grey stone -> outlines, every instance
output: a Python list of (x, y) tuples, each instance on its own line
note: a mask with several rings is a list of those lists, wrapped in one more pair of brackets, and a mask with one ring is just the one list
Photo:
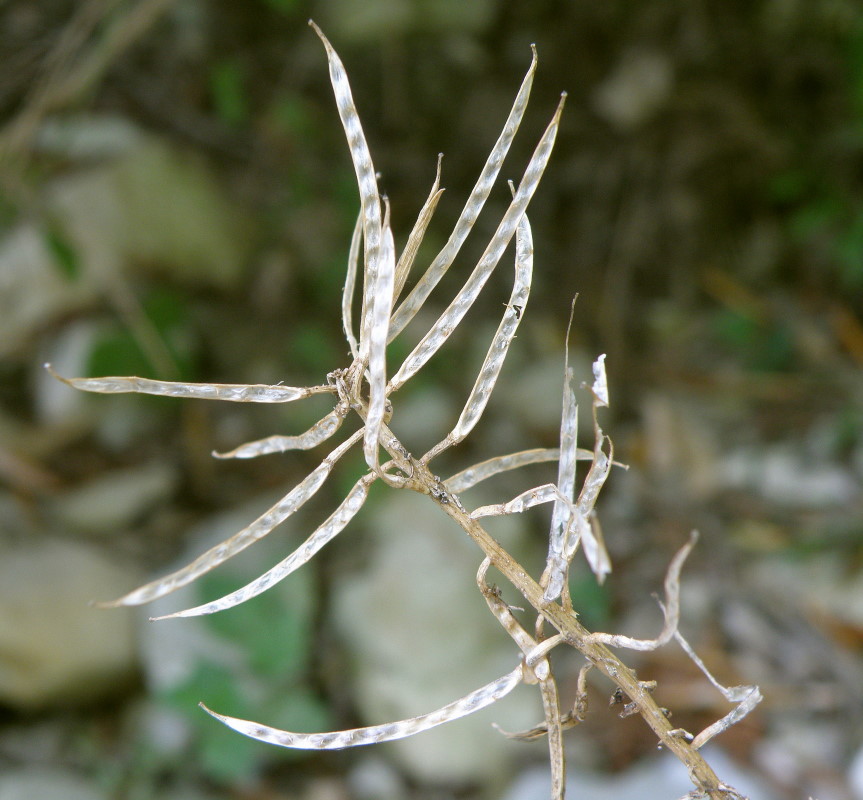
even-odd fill
[(66, 527), (89, 532), (108, 532), (120, 531), (129, 527), (143, 514), (166, 501), (173, 491), (179, 478), (178, 470), (174, 466), (161, 462), (153, 462), (126, 469), (113, 470), (58, 497), (53, 509), (58, 521)]
[[(511, 670), (519, 661), (519, 650), (489, 612), (475, 584), (475, 572), (483, 555), (465, 534), (424, 498), (393, 490), (367, 526), (375, 546), (369, 563), (334, 588), (332, 618), (352, 656), (356, 701), (367, 724), (378, 724), (426, 713), (460, 697)], [(506, 774), (508, 764), (521, 750), (490, 727), (494, 721), (507, 730), (534, 726), (542, 716), (540, 700), (534, 689), (518, 688), (508, 697), (481, 712), (387, 746), (404, 768), (419, 780), (446, 782), (479, 781), (489, 786)], [(518, 521), (496, 520), (511, 528), (503, 534), (511, 537)]]
[(129, 682), (136, 669), (137, 651), (133, 613), (125, 609), (101, 610), (90, 607), (90, 601), (109, 599), (126, 590), (138, 580), (130, 570), (113, 563), (98, 551), (85, 545), (55, 540), (26, 546), (0, 545), (0, 702), (25, 710), (86, 702), (114, 694)]
[(57, 769), (42, 767), (31, 767), (7, 772), (0, 777), (0, 800), (107, 800), (107, 795), (102, 789), (73, 774)]

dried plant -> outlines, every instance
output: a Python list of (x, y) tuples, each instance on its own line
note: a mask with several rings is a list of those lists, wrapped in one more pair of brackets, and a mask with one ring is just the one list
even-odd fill
[[(348, 367), (331, 371), (321, 385), (299, 388), (277, 385), (192, 384), (125, 377), (60, 379), (74, 388), (101, 393), (138, 393), (239, 402), (287, 403), (319, 394), (331, 394), (335, 408), (307, 431), (295, 436), (273, 436), (243, 445), (219, 458), (247, 458), (318, 446), (335, 435), (348, 417), (359, 417), (361, 427), (334, 448), (315, 470), (250, 525), (179, 570), (102, 606), (133, 606), (156, 600), (197, 579), (262, 538), (300, 508), (319, 490), (341, 457), (360, 442), (368, 469), (329, 517), (289, 556), (247, 585), (219, 599), (156, 619), (205, 615), (233, 607), (261, 593), (299, 568), (346, 527), (363, 505), (374, 481), (426, 495), (477, 544), (484, 555), (476, 579), (489, 608), (520, 649), (520, 657), (508, 674), (435, 711), (412, 718), (369, 727), (322, 733), (290, 732), (208, 711), (216, 719), (252, 738), (289, 748), (337, 749), (399, 739), (461, 717), (494, 703), (521, 683), (539, 685), (546, 719), (530, 731), (508, 735), (521, 740), (548, 737), (554, 798), (564, 797), (565, 771), (562, 731), (584, 720), (587, 711), (586, 674), (593, 667), (615, 684), (612, 702), (625, 703), (622, 715), (640, 714), (664, 746), (685, 763), (695, 787), (688, 798), (741, 798), (740, 794), (720, 781), (699, 753), (700, 746), (747, 714), (761, 699), (756, 686), (726, 688), (718, 684), (678, 631), (679, 574), (697, 538), (695, 532), (672, 559), (665, 578), (664, 626), (655, 639), (643, 639), (586, 630), (573, 607), (567, 584), (569, 566), (580, 546), (599, 582), (612, 570), (593, 507), (614, 463), (611, 442), (598, 423), (598, 411), (609, 404), (604, 355), (595, 360), (591, 382), (594, 450), (578, 449), (574, 375), (566, 357), (559, 447), (508, 453), (469, 467), (444, 481), (432, 472), (431, 460), (469, 435), (485, 409), (528, 302), (533, 266), (533, 244), (527, 208), (550, 158), (565, 98), (559, 103), (504, 214), (471, 275), (391, 378), (386, 377), (386, 346), (404, 330), (453, 263), (489, 195), (524, 114), (537, 64), (536, 51), (502, 131), (446, 243), (405, 298), (397, 303), (439, 199), (440, 161), (432, 188), (398, 259), (390, 226), (388, 200), (379, 196), (376, 175), (342, 63), (321, 30), (310, 22), (326, 48), (332, 85), (357, 177), (361, 207), (351, 244), (342, 303), (343, 328), (353, 359)], [(477, 298), (514, 236), (515, 272), (511, 296), (460, 417), (449, 435), (417, 459), (389, 429), (393, 395), (440, 350)], [(650, 695), (656, 683), (640, 681), (610, 648), (651, 650), (666, 644), (675, 638), (712, 683), (735, 706), (729, 714), (696, 735), (675, 727)], [(547, 563), (539, 580), (534, 578), (479, 524), (482, 517), (518, 513), (545, 502), (552, 505)], [(525, 491), (507, 502), (468, 510), (458, 494), (499, 473), (542, 462), (558, 462), (557, 480)], [(573, 709), (562, 713), (557, 685), (547, 655), (561, 643), (576, 649), (585, 660)], [(524, 597), (537, 615), (532, 635), (519, 624), (497, 588), (487, 585), (484, 575), (492, 564)], [(352, 311), (362, 250), (362, 297), (358, 338), (355, 333)], [(580, 489), (576, 495), (576, 461), (590, 462)]]

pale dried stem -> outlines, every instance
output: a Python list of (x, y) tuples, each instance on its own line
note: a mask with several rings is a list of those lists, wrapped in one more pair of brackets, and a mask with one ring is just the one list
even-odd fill
[(444, 190), (439, 188), (443, 154), (438, 155), (435, 179), (431, 190), (419, 214), (396, 266), (394, 300), (400, 296), (429, 224)]
[(662, 609), (665, 622), (659, 635), (652, 639), (639, 639), (626, 636), (598, 632), (592, 633), (587, 637), (588, 642), (643, 651), (654, 650), (668, 643), (673, 637), (677, 630), (679, 619), (679, 579), (682, 566), (698, 538), (697, 532), (693, 530), (688, 541), (677, 552), (670, 563), (664, 584), (666, 599)]
[(355, 291), (362, 232), (362, 209), (358, 215), (352, 235), (348, 259), (348, 264), (345, 283), (342, 295), (342, 313), (343, 329), (353, 358), (357, 359), (359, 355), (358, 343), (353, 330), (353, 303)]

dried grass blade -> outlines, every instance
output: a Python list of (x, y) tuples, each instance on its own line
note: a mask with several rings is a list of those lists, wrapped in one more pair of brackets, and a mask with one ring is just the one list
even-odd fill
[(516, 236), (515, 278), (510, 299), (471, 392), (458, 421), (450, 436), (453, 445), (462, 441), (477, 423), (485, 408), (498, 378), (509, 348), (517, 330), (530, 293), (533, 265), (533, 243), (530, 224), (526, 212), (519, 223)]
[(362, 236), (362, 210), (357, 219), (352, 235), (348, 259), (347, 273), (342, 295), (342, 316), (343, 328), (353, 359), (358, 357), (358, 344), (353, 331), (353, 305), (358, 267), (360, 247)]
[(73, 388), (94, 393), (139, 393), (161, 396), (229, 401), (235, 402), (274, 403), (290, 402), (322, 393), (336, 393), (332, 386), (293, 387), (278, 385), (252, 384), (211, 384), (162, 381), (132, 376), (113, 376), (97, 378), (65, 378), (54, 371), (50, 364), (45, 364), (46, 370), (54, 377)]
[(550, 157), (557, 132), (565, 98), (564, 94), (529, 163), (515, 196), (470, 277), (447, 308), (402, 364), (390, 382), (388, 393), (396, 390), (415, 374), (437, 352), (460, 322), (480, 293), (513, 235), (536, 189)]
[[(393, 298), (397, 299), (401, 293), (436, 208), (444, 190), (439, 188), (441, 173), (441, 167), (443, 154), (439, 154), (437, 164), (435, 179), (431, 190), (424, 204), (410, 233), (404, 249), (397, 262)], [(391, 341), (392, 336), (387, 339)]]
[(380, 201), (374, 167), (357, 111), (353, 99), (347, 75), (341, 60), (320, 28), (311, 19), (309, 23), (324, 44), (328, 59), (330, 77), (339, 114), (347, 139), (360, 193), (363, 226), (365, 271), (363, 300), (364, 316), (359, 345), (360, 356), (364, 359), (368, 356), (370, 315), (364, 310), (373, 304), (373, 288), (376, 284), (382, 232)]
[(335, 464), (362, 436), (362, 431), (358, 431), (337, 448), (311, 473), (284, 497), (247, 527), (207, 551), (186, 566), (168, 575), (144, 585), (122, 597), (112, 601), (97, 603), (100, 607), (135, 606), (163, 597), (190, 583), (202, 575), (214, 569), (265, 536), (294, 513), (317, 492), (332, 470)]
[(212, 614), (238, 605), (260, 594), (285, 578), (309, 561), (318, 551), (344, 529), (349, 522), (359, 511), (367, 498), (370, 484), (378, 477), (370, 473), (357, 482), (342, 502), (326, 521), (311, 534), (302, 545), (278, 564), (256, 579), (243, 587), (221, 598), (193, 608), (154, 618), (156, 620)]
[(520, 124), (527, 105), (537, 64), (536, 50), (532, 45), (532, 60), (501, 133), (491, 152), (446, 244), (432, 262), (421, 279), (395, 313), (390, 327), (389, 340), (394, 339), (412, 319), (453, 262), (479, 215), (497, 179), (500, 169)]
[(665, 593), (665, 604), (660, 604), (665, 618), (663, 629), (655, 639), (637, 639), (630, 637), (599, 632), (592, 633), (585, 637), (584, 642), (593, 642), (615, 647), (621, 647), (641, 651), (655, 650), (669, 642), (677, 630), (679, 621), (679, 578), (682, 567), (698, 538), (697, 532), (693, 531), (688, 541), (678, 551), (672, 559), (668, 569), (664, 585)]
[(392, 307), (395, 269), (395, 247), (389, 223), (389, 207), (383, 229), (382, 244), (378, 266), (370, 292), (371, 302), (367, 308), (368, 322), (364, 319), (363, 328), (368, 328), (368, 365), (369, 398), (364, 437), (364, 454), (366, 462), (373, 471), (380, 474), (379, 451), (379, 440), (386, 410), (386, 357), (387, 335)]
[(523, 492), (511, 500), (505, 503), (483, 506), (476, 509), (470, 513), (470, 518), (475, 519), (488, 516), (498, 516), (522, 512), (534, 506), (549, 502), (560, 496), (555, 484), (548, 483)]
[(334, 435), (339, 429), (344, 421), (345, 415), (339, 407), (328, 414), (303, 433), (295, 436), (275, 435), (241, 445), (233, 450), (225, 453), (213, 452), (214, 457), (225, 459), (231, 458), (246, 459), (274, 453), (282, 453), (293, 450), (306, 450), (311, 449), (322, 443)]
[(285, 731), (250, 721), (233, 718), (216, 713), (202, 704), (202, 708), (214, 717), (240, 733), (260, 741), (288, 748), (312, 750), (334, 750), (402, 739), (475, 712), (497, 701), (513, 690), (522, 681), (522, 667), (520, 665), (509, 673), (458, 700), (427, 714), (386, 724), (346, 730), (310, 734)]

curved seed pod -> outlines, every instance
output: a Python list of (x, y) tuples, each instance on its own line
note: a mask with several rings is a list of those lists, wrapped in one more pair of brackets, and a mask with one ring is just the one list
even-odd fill
[(364, 312), (359, 345), (360, 357), (368, 357), (370, 315), (365, 314), (365, 309), (372, 305), (374, 288), (377, 282), (382, 232), (380, 201), (374, 167), (352, 95), (348, 79), (343, 64), (326, 37), (317, 25), (311, 19), (309, 23), (324, 44), (328, 58), (330, 77), (339, 114), (346, 135), (357, 180), (361, 203), (365, 252), (364, 256)]
[(249, 721), (221, 715), (200, 704), (209, 714), (240, 733), (260, 741), (288, 748), (314, 750), (334, 750), (401, 739), (471, 714), (495, 702), (513, 690), (522, 681), (522, 667), (520, 665), (509, 673), (458, 700), (427, 714), (381, 725), (338, 731), (308, 734), (285, 731)]
[(458, 421), (450, 436), (453, 444), (462, 441), (477, 423), (485, 408), (495, 385), (510, 345), (515, 335), (529, 297), (533, 267), (533, 243), (530, 224), (526, 212), (518, 225), (516, 237), (515, 277), (509, 302), (469, 397)]
[(213, 452), (214, 457), (224, 459), (233, 458), (246, 459), (274, 453), (282, 453), (292, 450), (306, 450), (311, 449), (327, 440), (337, 432), (343, 423), (345, 415), (337, 408), (324, 417), (303, 433), (295, 436), (286, 436), (276, 435), (242, 445), (233, 450), (226, 453)]
[(395, 247), (389, 223), (389, 205), (387, 210), (377, 271), (374, 275), (367, 273), (367, 280), (373, 278), (374, 282), (370, 287), (370, 302), (364, 309), (363, 329), (367, 331), (369, 397), (363, 448), (366, 462), (371, 469), (380, 475), (379, 448), (379, 439), (386, 412), (386, 356), (387, 334), (392, 306), (395, 270)]
[(556, 485), (550, 483), (525, 491), (506, 503), (489, 505), (478, 508), (471, 512), (470, 517), (475, 519), (487, 516), (497, 516), (522, 512), (534, 506), (549, 502), (560, 496)]
[(652, 651), (669, 642), (677, 630), (679, 619), (679, 578), (682, 567), (698, 538), (697, 532), (693, 531), (688, 541), (678, 551), (670, 562), (664, 583), (665, 595), (665, 604), (660, 604), (665, 618), (663, 627), (659, 635), (653, 639), (637, 639), (627, 636), (596, 632), (587, 635), (584, 640), (615, 647), (621, 647), (641, 651)]
[(351, 240), (346, 278), (342, 296), (342, 313), (343, 329), (353, 358), (358, 358), (358, 344), (353, 331), (353, 303), (358, 265), (360, 246), (362, 235), (362, 209), (357, 218)]
[(528, 101), (537, 64), (536, 50), (532, 45), (532, 60), (501, 133), (491, 152), (446, 244), (432, 262), (421, 279), (395, 313), (390, 326), (389, 341), (393, 340), (411, 320), (451, 265), (471, 230), (485, 203), (498, 176), (500, 169), (523, 117)]
[(153, 618), (153, 621), (173, 618), (198, 616), (210, 614), (236, 606), (256, 596), (282, 580), (309, 561), (319, 550), (341, 532), (362, 507), (368, 495), (369, 487), (377, 476), (373, 474), (368, 474), (358, 481), (330, 517), (309, 536), (305, 542), (285, 559), (249, 584), (217, 600), (189, 609)]
[(543, 577), (545, 588), (543, 598), (546, 602), (552, 602), (560, 596), (566, 583), (566, 573), (569, 562), (564, 555), (568, 530), (572, 522), (575, 479), (576, 475), (578, 408), (572, 384), (574, 377), (572, 368), (568, 365), (568, 335), (567, 338), (560, 437), (561, 444), (558, 471), (558, 486), (562, 498), (555, 500), (549, 534), (548, 562)]
[(235, 402), (278, 403), (290, 402), (321, 393), (335, 393), (335, 388), (327, 385), (308, 387), (292, 387), (279, 385), (213, 384), (161, 381), (132, 376), (124, 377), (115, 376), (96, 378), (65, 378), (54, 371), (50, 364), (45, 364), (45, 369), (54, 377), (73, 388), (96, 393), (139, 393), (172, 397), (219, 400)]
[(388, 393), (396, 390), (415, 374), (437, 352), (460, 322), (478, 296), (499, 261), (534, 193), (550, 157), (557, 131), (566, 95), (564, 94), (528, 165), (515, 196), (470, 277), (447, 308), (406, 359), (390, 382)]
[[(555, 461), (559, 459), (560, 451), (556, 448), (536, 448), (496, 457), (480, 462), (462, 470), (444, 481), (451, 492), (458, 493), (464, 491), (497, 474), (531, 464)], [(592, 453), (586, 450), (581, 451), (588, 458), (592, 458)]]
[(190, 583), (228, 560), (268, 534), (297, 510), (316, 493), (329, 475), (336, 462), (362, 437), (361, 429), (339, 446), (311, 473), (284, 497), (251, 524), (228, 539), (210, 549), (186, 566), (166, 576), (151, 582), (116, 600), (96, 603), (100, 607), (135, 606), (163, 597)]
[[(558, 469), (558, 486), (563, 498), (571, 503), (574, 498), (574, 492), (576, 472), (578, 421), (578, 408), (573, 387), (574, 373), (569, 364), (568, 346), (569, 342), (569, 331), (568, 329), (565, 350), (565, 365), (560, 436), (560, 457)], [(569, 509), (565, 500), (557, 500), (554, 506), (550, 531), (549, 553), (562, 554), (564, 543), (564, 534), (569, 520)], [(571, 311), (570, 324), (573, 320)], [(556, 599), (547, 597), (546, 600)]]
[[(716, 735), (723, 732), (749, 714), (763, 698), (758, 685), (747, 685), (726, 687), (718, 682), (685, 638), (679, 632), (675, 630), (674, 637), (690, 658), (698, 667), (712, 685), (722, 694), (727, 701), (739, 704), (722, 718), (708, 726), (692, 739), (691, 745), (694, 749), (698, 749)], [(666, 613), (664, 606), (660, 603), (662, 610)]]

